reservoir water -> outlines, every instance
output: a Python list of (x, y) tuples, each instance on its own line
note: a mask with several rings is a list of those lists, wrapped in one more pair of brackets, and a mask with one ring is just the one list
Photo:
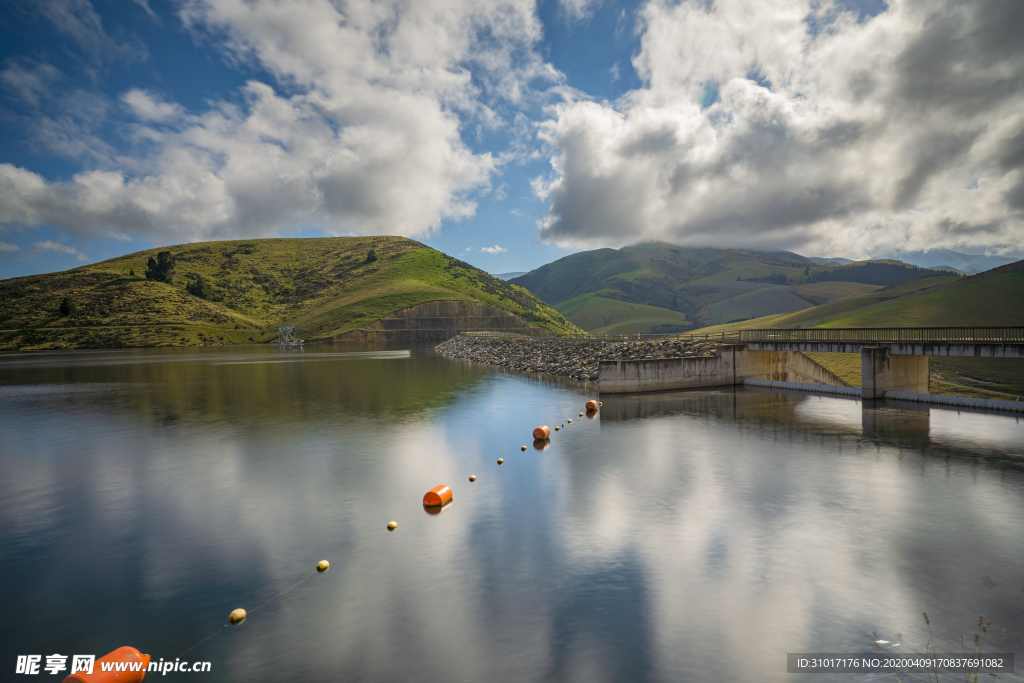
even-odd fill
[[(787, 653), (896, 653), (972, 651), (977, 632), (986, 652), (1024, 652), (1024, 423), (1012, 416), (734, 388), (605, 399), (596, 417), (578, 417), (597, 386), (453, 361), (423, 350), (307, 346), (299, 350), (256, 346), (0, 355), (0, 680), (62, 680), (63, 676), (14, 674), (17, 655), (97, 654), (130, 644), (160, 660), (209, 661), (209, 673), (149, 674), (146, 681), (784, 681), (897, 679), (893, 674), (786, 674)], [(451, 486), (455, 500), (438, 515), (424, 511), (422, 494), (440, 483)], [(530, 433), (536, 425), (562, 426), (544, 449), (534, 448)], [(228, 613), (239, 606), (250, 611), (244, 624), (225, 628)], [(1000, 681), (1024, 681), (1023, 661)], [(322, 558), (332, 562), (324, 575), (313, 569)]]

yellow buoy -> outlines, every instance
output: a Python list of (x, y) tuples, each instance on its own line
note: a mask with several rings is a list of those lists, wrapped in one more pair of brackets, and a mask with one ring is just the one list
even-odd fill
[(324, 573), (329, 569), (330, 563), (326, 560), (322, 560), (316, 564), (316, 568), (319, 573)]
[(501, 458), (500, 457), (497, 461), (497, 464), (501, 465), (505, 461)]
[(585, 416), (583, 415), (585, 414), (581, 412), (580, 414), (579, 412), (579, 417)]
[(398, 527), (397, 522), (393, 521), (392, 521), (387, 524), (387, 526), (388, 530), (392, 531)]
[(559, 431), (560, 429), (561, 428), (556, 426), (555, 429), (555, 431)]
[(232, 611), (229, 615), (229, 620), (231, 624), (236, 625), (242, 623), (245, 619), (247, 614), (245, 609), (239, 608)]
[(568, 418), (567, 423), (571, 424), (573, 422), (571, 421), (573, 420), (569, 419)]
[(476, 480), (476, 476), (474, 475), (470, 475), (468, 480), (472, 482)]
[(524, 445), (525, 446), (521, 446), (521, 451), (526, 451), (527, 449), (528, 448)]
[(599, 407), (600, 406), (603, 406), (603, 402), (598, 402)]

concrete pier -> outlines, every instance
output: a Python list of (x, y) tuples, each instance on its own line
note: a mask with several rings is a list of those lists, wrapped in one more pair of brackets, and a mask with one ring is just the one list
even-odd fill
[(863, 347), (861, 352), (862, 394), (863, 399), (875, 399), (884, 398), (887, 391), (925, 394), (929, 393), (929, 355), (900, 355), (891, 353), (887, 347), (879, 347)]
[(803, 354), (789, 351), (751, 351), (742, 345), (720, 345), (715, 356), (709, 357), (601, 361), (599, 367), (601, 393), (627, 393), (733, 385), (741, 384), (747, 379), (795, 382), (836, 386), (847, 386), (841, 379)]

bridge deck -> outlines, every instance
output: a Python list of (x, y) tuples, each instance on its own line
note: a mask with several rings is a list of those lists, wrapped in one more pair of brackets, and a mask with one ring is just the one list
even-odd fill
[(885, 347), (891, 355), (984, 357), (993, 358), (1024, 358), (1024, 328), (1017, 327), (999, 328), (907, 328), (763, 329), (738, 330), (733, 341), (744, 344), (752, 351), (790, 351), (860, 353), (864, 348)]

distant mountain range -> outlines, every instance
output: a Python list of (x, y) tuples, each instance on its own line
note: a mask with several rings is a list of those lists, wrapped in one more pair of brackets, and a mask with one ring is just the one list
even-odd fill
[(492, 276), (501, 280), (507, 281), (520, 276), (525, 275), (527, 271), (515, 271), (517, 272), (495, 273), (491, 273)]
[(618, 249), (600, 249), (573, 254), (512, 279), (512, 283), (525, 287), (581, 328), (598, 333), (673, 333), (710, 325), (797, 311), (844, 298), (865, 294), (881, 287), (935, 273), (918, 267), (894, 261), (852, 262), (845, 259), (832, 259), (846, 263), (821, 265), (814, 260), (793, 253), (683, 247), (663, 242), (647, 242)]
[[(927, 251), (898, 251), (880, 255), (872, 256), (870, 260), (895, 260), (925, 268), (938, 269), (971, 273), (978, 273), (1002, 266), (1016, 261), (1019, 259), (997, 256), (992, 256), (965, 254), (947, 249), (935, 249)], [(851, 263), (851, 259), (830, 257), (808, 257), (820, 265), (840, 264), (839, 265)]]

